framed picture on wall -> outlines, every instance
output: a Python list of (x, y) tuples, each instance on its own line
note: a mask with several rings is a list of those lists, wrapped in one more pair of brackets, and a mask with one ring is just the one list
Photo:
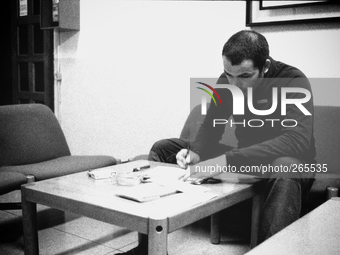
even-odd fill
[(296, 24), (316, 22), (329, 22), (340, 21), (340, 2), (332, 1), (262, 1), (247, 1), (246, 6), (246, 26), (276, 25), (285, 24)]

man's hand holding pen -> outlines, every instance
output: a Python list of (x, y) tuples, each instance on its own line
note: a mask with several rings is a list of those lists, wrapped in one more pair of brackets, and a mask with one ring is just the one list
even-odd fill
[(196, 153), (187, 148), (188, 149), (183, 149), (177, 153), (176, 158), (177, 159), (177, 163), (181, 168), (186, 169), (185, 173), (181, 179), (181, 180), (186, 181), (189, 179), (191, 173), (190, 172), (190, 165), (194, 165), (200, 162), (200, 156)]
[(200, 162), (200, 156), (196, 153), (188, 149), (181, 149), (183, 150), (179, 151), (177, 155), (176, 154), (177, 164), (182, 168), (187, 170), (181, 179), (186, 182), (189, 178), (192, 179), (191, 183), (196, 184), (200, 184), (204, 182), (206, 180), (220, 174), (220, 173), (216, 172), (212, 173), (208, 172), (195, 172), (191, 173), (190, 170), (190, 165), (197, 165), (195, 164), (201, 165), (210, 166), (218, 164), (219, 165), (225, 165), (227, 164), (226, 160), (226, 156), (224, 154), (215, 158), (210, 159), (202, 162)]
[(176, 156), (177, 162), (177, 163), (181, 168), (186, 169), (187, 169), (189, 165), (193, 165), (198, 163), (200, 160), (200, 156), (196, 153), (188, 149), (182, 149), (182, 150), (178, 152)]

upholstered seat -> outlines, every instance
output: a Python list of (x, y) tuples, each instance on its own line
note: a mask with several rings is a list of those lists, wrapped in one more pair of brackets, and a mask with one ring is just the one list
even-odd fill
[(24, 175), (20, 173), (12, 172), (0, 172), (0, 195), (2, 195), (17, 189), (20, 189), (20, 186), (25, 183), (27, 182), (27, 177)]
[(0, 106), (0, 161), (1, 187), (5, 183), (7, 185), (1, 188), (1, 194), (20, 188), (20, 185), (27, 182), (28, 178), (32, 181), (39, 181), (60, 176), (116, 164), (117, 160), (113, 156), (100, 155), (78, 156), (72, 155), (61, 127), (53, 112), (47, 106), (40, 104), (27, 104), (23, 105), (14, 105)]
[(16, 172), (21, 173), (27, 176), (33, 174), (35, 181), (38, 181), (51, 178), (79, 172), (106, 166), (112, 165), (116, 162), (110, 157), (106, 156), (73, 156), (68, 156), (60, 157), (46, 161), (32, 164), (22, 165), (18, 165), (1, 167), (0, 171), (12, 172)]

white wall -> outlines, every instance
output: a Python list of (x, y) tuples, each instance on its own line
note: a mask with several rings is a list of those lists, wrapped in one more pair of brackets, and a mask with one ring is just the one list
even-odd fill
[(60, 32), (59, 61), (62, 80), (60, 87), (60, 103), (59, 118), (73, 154), (109, 154), (123, 159), (140, 154), (147, 153), (154, 142), (163, 138), (178, 137), (190, 109), (189, 98), (190, 77), (217, 77), (223, 71), (221, 53), (224, 42), (234, 33), (245, 27), (245, 2), (219, 2), (141, 1), (81, 0), (81, 27), (79, 32)]
[(340, 102), (339, 98), (340, 92), (340, 85), (339, 80), (334, 78), (340, 78), (340, 49), (339, 45), (340, 39), (340, 23), (318, 24), (306, 24), (257, 27), (253, 29), (265, 35), (270, 46), (271, 56), (274, 58), (297, 67), (303, 71), (311, 81), (315, 105), (321, 105), (340, 106)]
[[(245, 3), (241, 1), (141, 1), (81, 0), (81, 27), (79, 32), (61, 32), (57, 60), (63, 77), (57, 95), (60, 104), (57, 108), (60, 121), (73, 154), (109, 154), (123, 159), (148, 152), (152, 144), (159, 139), (179, 136), (183, 124), (189, 112), (189, 83), (191, 77), (217, 77), (222, 71), (221, 51), (224, 43), (234, 33), (245, 28)], [(340, 50), (335, 45), (339, 38), (339, 26), (327, 26), (302, 27), (284, 27), (254, 28), (265, 34), (270, 44), (272, 57), (298, 67), (311, 77), (340, 77)], [(321, 90), (324, 94), (319, 98), (314, 92), (318, 104), (340, 105), (333, 95), (334, 91)], [(338, 87), (333, 88), (339, 92)]]

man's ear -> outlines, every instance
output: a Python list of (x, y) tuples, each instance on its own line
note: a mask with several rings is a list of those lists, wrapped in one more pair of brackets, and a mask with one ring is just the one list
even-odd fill
[(263, 69), (263, 72), (266, 73), (267, 73), (269, 69), (271, 64), (271, 60), (270, 59), (266, 59)]

